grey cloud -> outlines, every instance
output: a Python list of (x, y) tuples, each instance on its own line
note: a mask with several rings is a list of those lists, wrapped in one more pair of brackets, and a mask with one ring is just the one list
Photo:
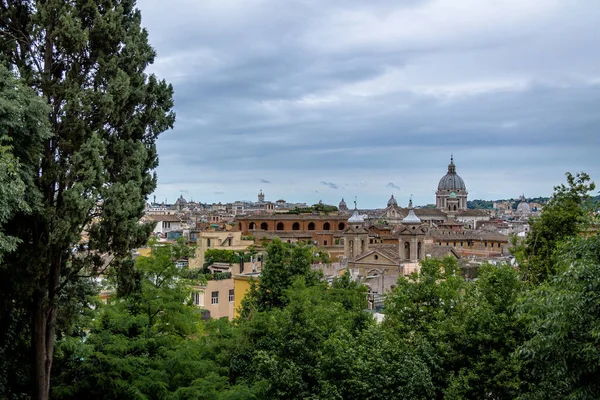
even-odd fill
[[(435, 9), (438, 2), (416, 0), (408, 3), (389, 0), (367, 3), (356, 0), (323, 2), (291, 1), (284, 6), (273, 0), (241, 2), (237, 8), (222, 2), (200, 2), (177, 0), (169, 8), (156, 0), (139, 0), (139, 6), (159, 56), (153, 71), (175, 84), (176, 127), (159, 138), (158, 198), (172, 197), (183, 185), (195, 197), (207, 202), (216, 185), (235, 198), (256, 198), (256, 176), (269, 176), (272, 196), (309, 201), (314, 183), (324, 176), (346, 191), (353, 187), (365, 207), (377, 204), (377, 198), (389, 199), (388, 183), (400, 182), (415, 195), (415, 203), (428, 204), (439, 179), (445, 172), (450, 153), (454, 153), (458, 169), (473, 196), (496, 192), (511, 193), (524, 185), (524, 192), (543, 191), (562, 181), (564, 172), (583, 170), (596, 177), (600, 172), (594, 151), (600, 144), (600, 114), (596, 111), (600, 100), (600, 78), (598, 74), (600, 38), (594, 34), (600, 21), (600, 4), (582, 3), (579, 8), (541, 2), (528, 3), (521, 20), (517, 15), (509, 28), (494, 17), (485, 24), (474, 24), (442, 37), (416, 22), (384, 34), (355, 34), (366, 20), (386, 27), (390, 19), (407, 12)], [(421, 33), (410, 40), (388, 40), (395, 35), (405, 35), (412, 29)], [(348, 14), (357, 21), (328, 28)], [(467, 3), (473, 0), (456, 0), (460, 8)], [(323, 197), (330, 204), (340, 199)], [(360, 185), (369, 181), (369, 191)]]
[(332, 182), (321, 181), (320, 183), (332, 189), (338, 189), (338, 185)]
[(386, 186), (386, 187), (391, 188), (398, 189), (396, 190), (401, 190), (399, 186), (395, 185), (393, 182), (389, 182)]
[(264, 179), (261, 178), (260, 181), (261, 183), (270, 184), (271, 182), (271, 181)]

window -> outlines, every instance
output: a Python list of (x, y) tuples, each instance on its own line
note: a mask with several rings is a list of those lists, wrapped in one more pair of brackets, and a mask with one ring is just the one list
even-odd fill
[(281, 231), (285, 230), (284, 229), (284, 224), (282, 222), (278, 222), (280, 223), (277, 223), (276, 230)]
[(345, 224), (342, 222), (341, 221), (338, 225), (338, 230), (344, 230), (345, 228)]
[(325, 222), (323, 226), (323, 230), (325, 231), (329, 231), (330, 229), (330, 224), (329, 222)]
[(231, 289), (229, 291), (229, 302), (232, 303), (234, 302), (234, 291), (235, 290)]
[(300, 230), (300, 224), (298, 222), (294, 222), (292, 226), (292, 230), (296, 231)]
[(209, 237), (207, 240), (207, 247), (211, 247), (211, 241)]
[(255, 222), (251, 222), (249, 226), (250, 231), (251, 230), (255, 230), (256, 228), (256, 226)]
[(308, 225), (308, 230), (315, 230), (315, 226), (314, 222), (310, 222)]
[(268, 224), (266, 222), (262, 222), (264, 223), (261, 223), (261, 230), (266, 230), (264, 231), (268, 230)]
[(192, 298), (194, 305), (202, 307), (204, 306), (204, 300), (203, 293), (198, 291), (199, 292), (192, 292)]
[(327, 246), (328, 245), (328, 241), (326, 240), (324, 240), (324, 246)]
[(219, 292), (217, 291), (213, 291), (211, 295), (211, 304), (213, 305), (218, 304), (219, 300)]

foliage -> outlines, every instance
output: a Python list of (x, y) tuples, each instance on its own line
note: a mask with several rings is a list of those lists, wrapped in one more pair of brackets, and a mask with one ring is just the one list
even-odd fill
[(482, 209), (489, 210), (493, 209), (493, 205), (494, 201), (478, 199), (473, 199), (475, 200), (471, 200), (467, 201), (467, 208), (470, 209)]
[(465, 282), (460, 275), (457, 260), (447, 256), (444, 260), (434, 259), (427, 259), (422, 261), (419, 273), (413, 273), (408, 277), (400, 276), (396, 287), (386, 299), (386, 324), (390, 325), (397, 332), (404, 335), (413, 336), (418, 333), (427, 333), (435, 323), (443, 320), (452, 314), (459, 311), (461, 297)]
[(524, 328), (514, 315), (514, 306), (523, 289), (519, 276), (509, 265), (497, 266), (485, 265), (480, 268), (478, 279), (474, 282), (466, 282), (458, 275), (456, 261), (448, 258), (444, 260), (431, 259), (423, 261), (420, 273), (407, 278), (401, 277), (397, 286), (387, 300), (384, 327), (397, 337), (413, 345), (429, 367), (437, 395), (452, 399), (478, 399), (482, 398), (513, 399), (521, 392), (523, 375), (520, 360), (513, 355), (524, 337)]
[(182, 278), (182, 269), (177, 266), (177, 260), (190, 254), (191, 250), (181, 242), (175, 245), (160, 245), (156, 242), (151, 242), (152, 253), (150, 257), (140, 257), (136, 262), (136, 268), (141, 276), (141, 292), (121, 298), (115, 298), (100, 308), (84, 341), (77, 337), (66, 338), (59, 342), (57, 368), (53, 397), (59, 399), (90, 398), (94, 399), (165, 398), (203, 398), (208, 399), (227, 398), (233, 394), (227, 380), (227, 368), (218, 365), (206, 355), (206, 342), (197, 338), (201, 333), (200, 316), (196, 309), (187, 302), (192, 285), (198, 283)]
[(582, 172), (574, 175), (567, 173), (567, 185), (562, 184), (555, 187), (555, 191), (552, 197), (542, 211), (539, 217), (531, 222), (531, 229), (522, 246), (516, 246), (513, 251), (527, 280), (534, 284), (544, 281), (554, 275), (556, 271), (557, 262), (555, 254), (558, 245), (561, 241), (577, 235), (585, 229), (585, 224), (589, 219), (589, 215), (595, 210), (589, 209), (592, 205), (589, 193), (595, 189), (595, 184), (590, 181), (590, 176)]
[(524, 369), (515, 352), (525, 338), (525, 325), (515, 316), (515, 306), (524, 289), (518, 273), (508, 265), (495, 266), (490, 264), (481, 266), (477, 281), (467, 286), (464, 299), (464, 306), (461, 313), (440, 324), (438, 341), (435, 343), (443, 359), (442, 363), (447, 381), (444, 391), (446, 399), (479, 399), (483, 398), (506, 399), (514, 399), (521, 393), (530, 377)]
[(255, 250), (246, 252), (244, 251), (238, 251), (223, 249), (207, 249), (205, 252), (205, 259), (204, 268), (206, 268), (217, 262), (222, 263), (227, 263), (230, 265), (235, 263), (239, 263), (243, 259), (244, 262), (250, 262), (252, 257), (254, 257), (257, 253)]
[(532, 383), (532, 392), (521, 397), (528, 399), (562, 398), (567, 399), (596, 399), (600, 397), (600, 384), (598, 377), (600, 370), (600, 236), (596, 235), (589, 238), (574, 238), (561, 246), (557, 255), (558, 264), (558, 273), (550, 280), (531, 291), (521, 302), (519, 312), (531, 335), (521, 348), (521, 354), (536, 378)]
[(49, 128), (46, 120), (49, 109), (42, 99), (31, 89), (26, 86), (4, 67), (0, 65), (0, 398), (24, 398), (30, 390), (31, 384), (29, 357), (31, 326), (27, 309), (20, 306), (18, 295), (28, 283), (13, 278), (18, 272), (18, 267), (6, 261), (23, 243), (23, 238), (10, 229), (9, 225), (24, 223), (19, 216), (28, 216), (37, 211), (39, 200), (34, 181), (38, 160), (43, 151), (42, 143), (49, 135)]
[[(5, 256), (0, 281), (11, 282), (5, 293), (15, 307), (27, 312), (31, 325), (33, 397), (47, 399), (59, 309), (58, 304), (66, 286), (105, 267), (103, 256), (113, 260), (109, 266), (123, 275), (121, 290), (135, 287), (130, 250), (141, 245), (148, 239), (149, 227), (137, 223), (143, 212), (146, 198), (155, 189), (156, 177), (152, 172), (158, 164), (155, 142), (159, 134), (174, 125), (172, 86), (143, 71), (154, 61), (155, 54), (148, 42), (148, 33), (141, 27), (141, 16), (133, 0), (70, 1), (8, 0), (0, 4), (0, 30), (2, 34), (0, 62), (14, 72), (50, 105), (48, 110), (31, 107), (32, 114), (16, 125), (17, 119), (5, 119), (14, 125), (6, 132), (22, 173), (21, 179), (26, 185), (28, 212), (18, 212), (3, 224), (5, 234), (19, 239), (17, 250)], [(83, 233), (90, 242), (86, 251), (72, 251), (81, 241)], [(46, 125), (36, 118), (44, 112), (49, 128), (49, 135), (42, 131)]]
[[(247, 296), (255, 296), (254, 301), (249, 300), (246, 304), (256, 306), (258, 311), (263, 311), (284, 306), (286, 302), (285, 292), (291, 285), (294, 279), (299, 276), (304, 277), (308, 285), (316, 284), (319, 280), (320, 276), (318, 273), (311, 270), (313, 259), (312, 246), (300, 245), (284, 243), (276, 237), (271, 243), (266, 246), (266, 253), (264, 257), (264, 263), (258, 285), (255, 291), (251, 291)], [(242, 310), (242, 315), (248, 315), (253, 311), (249, 309)]]
[(296, 207), (293, 209), (288, 211), (287, 214), (295, 214), (316, 213), (322, 213), (326, 215), (335, 212), (339, 211), (337, 207), (333, 205), (329, 205), (321, 203), (318, 203), (311, 206), (302, 208)]

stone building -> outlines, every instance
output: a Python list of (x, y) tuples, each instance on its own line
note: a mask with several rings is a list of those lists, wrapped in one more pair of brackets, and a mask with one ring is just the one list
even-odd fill
[(407, 215), (402, 219), (401, 223), (392, 230), (388, 227), (374, 226), (368, 226), (356, 209), (348, 221), (348, 228), (343, 232), (344, 244), (344, 258), (351, 273), (356, 279), (366, 284), (373, 295), (381, 296), (394, 285), (400, 275), (406, 275), (418, 271), (420, 262), (427, 257), (443, 257), (450, 255), (457, 258), (461, 258), (453, 248), (437, 244), (428, 239), (429, 225), (423, 222), (416, 214), (411, 201), (408, 208)]
[(331, 246), (340, 243), (343, 231), (346, 229), (348, 224), (347, 215), (339, 214), (328, 214), (330, 215), (311, 213), (304, 214), (261, 214), (241, 216), (236, 218), (238, 229), (244, 235), (252, 235), (258, 242), (269, 241), (278, 236), (283, 241), (291, 243), (301, 241), (310, 242), (316, 245), (325, 246)]
[(456, 172), (456, 168), (451, 155), (451, 160), (448, 166), (447, 174), (440, 179), (436, 193), (436, 206), (438, 209), (450, 214), (467, 209), (467, 191), (466, 186), (463, 180)]

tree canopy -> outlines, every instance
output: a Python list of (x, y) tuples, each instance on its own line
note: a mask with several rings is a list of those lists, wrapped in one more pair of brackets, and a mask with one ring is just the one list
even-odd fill
[[(21, 334), (30, 335), (33, 397), (41, 400), (48, 397), (57, 321), (62, 318), (58, 305), (63, 297), (74, 293), (64, 289), (104, 267), (107, 259), (111, 260), (109, 266), (122, 275), (120, 290), (133, 289), (131, 249), (142, 245), (147, 239), (150, 228), (139, 224), (147, 197), (155, 188), (156, 178), (153, 172), (158, 162), (155, 142), (159, 134), (173, 126), (173, 91), (170, 85), (144, 72), (155, 56), (134, 0), (61, 1), (8, 0), (0, 3), (1, 64), (18, 76), (21, 82), (40, 98), (37, 102), (15, 94), (32, 114), (9, 114), (2, 115), (4, 146), (11, 146), (14, 159), (8, 165), (19, 165), (22, 181), (26, 186), (25, 206), (20, 206), (3, 219), (3, 233), (18, 245), (15, 250), (4, 255), (0, 281), (10, 283), (4, 290), (6, 302), (24, 318), (29, 318), (31, 330), (23, 329)], [(47, 109), (37, 106), (42, 101), (47, 104)], [(41, 124), (39, 117), (43, 114), (46, 120)], [(4, 99), (3, 109), (10, 111)]]

